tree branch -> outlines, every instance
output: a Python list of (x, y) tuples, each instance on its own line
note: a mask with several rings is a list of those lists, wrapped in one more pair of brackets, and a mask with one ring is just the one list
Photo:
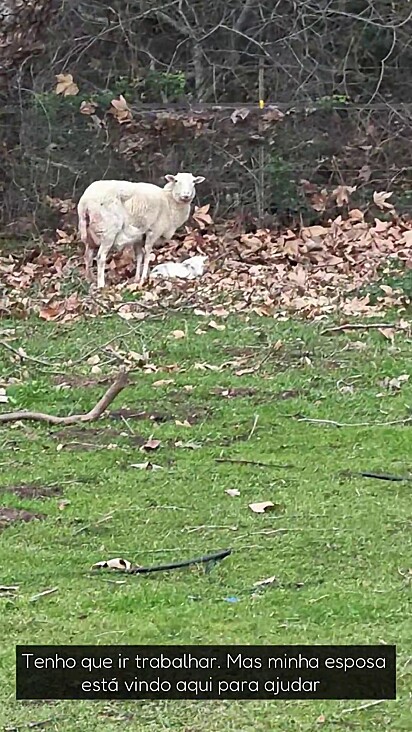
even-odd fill
[(6, 423), (14, 421), (29, 420), (46, 422), (53, 425), (67, 425), (96, 421), (124, 388), (128, 382), (128, 373), (122, 369), (119, 373), (116, 379), (103, 396), (91, 410), (84, 414), (71, 415), (63, 417), (36, 412), (26, 411), (19, 411), (8, 413), (0, 414), (0, 423)]

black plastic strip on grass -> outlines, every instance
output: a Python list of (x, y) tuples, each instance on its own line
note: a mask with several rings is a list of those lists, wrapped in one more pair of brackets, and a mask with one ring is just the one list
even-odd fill
[(216, 562), (225, 558), (232, 553), (232, 549), (227, 549), (211, 554), (202, 556), (198, 558), (165, 564), (146, 567), (134, 567), (126, 571), (129, 574), (146, 574), (158, 571), (166, 571), (203, 563)]
[(397, 482), (403, 481), (407, 481), (411, 482), (412, 478), (387, 474), (383, 474), (370, 472), (356, 472), (352, 473), (345, 473), (345, 475), (356, 476), (371, 478), (382, 480)]

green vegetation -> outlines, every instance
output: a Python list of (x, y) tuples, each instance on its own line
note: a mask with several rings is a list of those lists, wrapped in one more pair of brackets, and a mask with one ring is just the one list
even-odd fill
[[(102, 346), (117, 336), (111, 345), (125, 353), (150, 351), (149, 361), (159, 370), (135, 370), (132, 385), (122, 392), (99, 423), (65, 428), (30, 422), (1, 425), (1, 505), (43, 514), (44, 520), (12, 523), (0, 533), (1, 584), (19, 586), (18, 593), (0, 596), (2, 620), (0, 729), (26, 730), (29, 723), (51, 720), (43, 727), (58, 732), (113, 732), (126, 729), (217, 732), (328, 731), (410, 730), (411, 645), (410, 598), (411, 537), (410, 484), (348, 475), (363, 470), (407, 476), (410, 469), (410, 425), (342, 427), (299, 421), (297, 415), (346, 423), (388, 422), (410, 417), (412, 383), (402, 382), (400, 390), (388, 387), (388, 380), (410, 371), (410, 339), (396, 333), (394, 348), (375, 330), (320, 335), (320, 326), (229, 317), (224, 332), (207, 327), (208, 320), (179, 314), (129, 324), (114, 315), (73, 325), (45, 324), (36, 320), (1, 324), (6, 339), (8, 326), (16, 331), (7, 343), (46, 363), (15, 359), (10, 350), (0, 350), (1, 370), (10, 402), (1, 409), (30, 409), (63, 415), (89, 410), (108, 386), (95, 381), (116, 371), (121, 361)], [(358, 709), (364, 702), (99, 702), (17, 703), (14, 699), (14, 647), (16, 643), (94, 644), (185, 643), (249, 644), (396, 643), (398, 648), (398, 700)], [(93, 563), (117, 556), (145, 564), (189, 558), (231, 546), (235, 552), (207, 574), (200, 568), (137, 577), (88, 571)], [(261, 515), (251, 512), (249, 502), (272, 500), (276, 511)], [(86, 357), (95, 349), (103, 373), (94, 376)], [(147, 456), (139, 448), (151, 436), (162, 444)], [(254, 594), (253, 584), (274, 574), (277, 582)], [(164, 470), (140, 470), (130, 466), (150, 459)], [(123, 407), (138, 416), (110, 416)], [(249, 464), (217, 462), (217, 458), (253, 461)], [(33, 601), (35, 595), (53, 587), (58, 591)], [(27, 494), (27, 483), (38, 487), (38, 497)], [(238, 487), (241, 495), (232, 499), (225, 490)], [(40, 498), (51, 486), (61, 492)], [(153, 386), (156, 381), (173, 379), (172, 383)], [(185, 337), (175, 338), (174, 330), (184, 331)], [(218, 372), (199, 364), (223, 367)]]

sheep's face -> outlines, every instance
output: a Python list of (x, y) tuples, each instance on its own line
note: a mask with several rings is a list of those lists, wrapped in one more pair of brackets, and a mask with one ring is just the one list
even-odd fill
[(195, 186), (206, 179), (202, 176), (195, 177), (190, 173), (179, 173), (176, 175), (166, 175), (165, 177), (168, 182), (167, 188), (171, 190), (174, 200), (179, 203), (191, 203), (196, 193)]

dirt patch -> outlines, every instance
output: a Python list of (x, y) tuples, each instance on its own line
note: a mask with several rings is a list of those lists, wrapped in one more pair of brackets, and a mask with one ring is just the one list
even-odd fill
[(250, 397), (255, 395), (259, 391), (255, 388), (249, 387), (234, 387), (232, 388), (219, 388), (211, 390), (211, 394), (227, 398), (246, 397)]
[(55, 376), (53, 380), (56, 385), (67, 385), (73, 387), (93, 387), (111, 382), (113, 379), (109, 376), (103, 376), (99, 378), (92, 378), (87, 376), (81, 375), (71, 375), (59, 375)]
[(305, 395), (303, 391), (298, 389), (290, 389), (292, 390), (287, 390), (275, 393), (272, 398), (279, 400), (283, 400), (295, 398)]
[(208, 414), (208, 410), (196, 408), (195, 410), (192, 406), (183, 407), (179, 405), (174, 413), (168, 412), (159, 412), (150, 410), (135, 410), (125, 408), (110, 412), (109, 415), (112, 419), (119, 420), (146, 420), (160, 424), (163, 423), (188, 420), (193, 425), (203, 418)]
[(21, 521), (25, 522), (29, 522), (33, 520), (43, 520), (46, 515), (37, 513), (35, 514), (28, 511), (22, 509), (1, 507), (0, 505), (0, 530), (8, 527), (13, 523)]
[(120, 436), (118, 431), (110, 428), (95, 428), (75, 426), (63, 429), (53, 433), (53, 438), (58, 440), (63, 443), (66, 441), (72, 441), (77, 439), (85, 441), (83, 442), (99, 443), (104, 442), (106, 437), (107, 439), (117, 438)]
[(6, 486), (0, 487), (0, 492), (7, 492), (12, 493), (22, 498), (29, 498), (42, 499), (60, 495), (62, 494), (62, 489), (58, 486), (41, 486), (33, 484), (20, 484), (22, 485)]
[(150, 412), (143, 410), (136, 410), (125, 408), (109, 412), (109, 416), (113, 419), (118, 420), (150, 420), (158, 422), (165, 422), (173, 420), (173, 416), (169, 414), (163, 413)]

